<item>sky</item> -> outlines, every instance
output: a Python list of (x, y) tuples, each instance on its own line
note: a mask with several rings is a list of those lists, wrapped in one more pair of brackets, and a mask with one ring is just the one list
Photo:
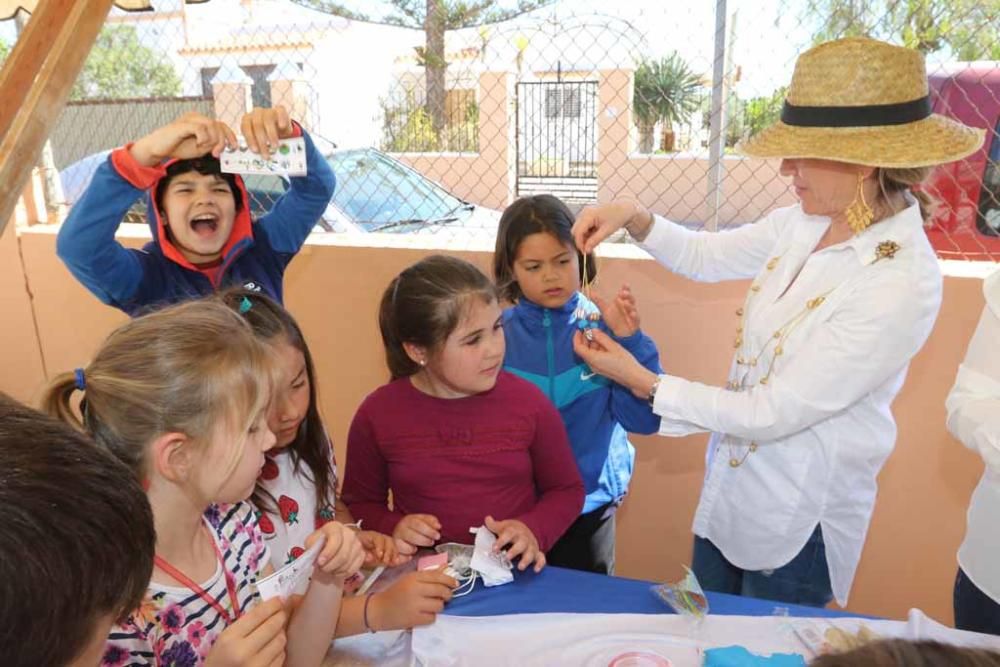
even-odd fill
[[(696, 71), (711, 75), (714, 41), (715, 4), (709, 0), (697, 2), (679, 2), (675, 0), (620, 0), (614, 3), (603, 0), (560, 0), (551, 6), (535, 12), (533, 16), (493, 31), (503, 33), (513, 30), (515, 25), (547, 21), (582, 21), (581, 17), (588, 17), (591, 35), (604, 22), (622, 35), (622, 41), (633, 54), (659, 57), (676, 50)], [(790, 30), (774, 24), (788, 3), (797, 3), (801, 0), (727, 0), (730, 19), (735, 15), (736, 27), (731, 53), (735, 64), (739, 65), (742, 78), (736, 89), (753, 95), (767, 93), (787, 80), (798, 44), (808, 39), (808, 32), (800, 29)], [(375, 0), (341, 0), (342, 5), (375, 17), (385, 14), (386, 3)], [(0, 22), (0, 38), (10, 44), (15, 37), (13, 21)], [(181, 0), (154, 0), (154, 7), (172, 10)], [(580, 48), (585, 54), (588, 44), (580, 44)], [(511, 0), (500, 0), (510, 6)]]
[[(534, 37), (530, 48), (540, 49), (547, 45), (551, 51), (556, 43), (568, 61), (600, 63), (602, 54), (595, 51), (614, 47), (616, 59), (625, 53), (636, 59), (645, 56), (658, 58), (675, 51), (696, 71), (710, 78), (713, 64), (716, 1), (704, 0), (696, 2), (672, 0), (559, 0), (527, 17), (489, 28), (496, 44), (513, 41), (522, 32)], [(738, 96), (745, 99), (769, 94), (776, 88), (789, 82), (796, 55), (810, 46), (814, 27), (806, 17), (805, 0), (726, 0), (730, 61), (740, 77), (735, 89)], [(380, 0), (337, 0), (341, 5), (376, 18), (385, 17), (389, 4)], [(14, 39), (13, 21), (0, 22), (0, 38), (9, 43)], [(176, 9), (183, 0), (152, 0), (158, 9)], [(291, 6), (291, 0), (281, 0), (289, 3), (288, 16), (325, 16)], [(609, 36), (596, 37), (602, 26), (620, 38), (609, 47)], [(479, 43), (479, 29), (466, 30), (468, 43)], [(498, 0), (505, 8), (517, 4), (512, 0)], [(232, 0), (211, 0), (213, 3), (236, 2)], [(562, 26), (576, 25), (572, 32)]]

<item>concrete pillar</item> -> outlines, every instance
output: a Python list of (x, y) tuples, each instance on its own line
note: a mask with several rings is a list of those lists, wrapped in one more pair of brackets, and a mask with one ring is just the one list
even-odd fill
[(598, 187), (598, 202), (608, 202), (626, 192), (629, 186), (628, 180), (635, 176), (635, 170), (627, 163), (630, 150), (630, 134), (632, 114), (631, 108), (634, 74), (632, 70), (615, 69), (599, 71), (597, 122), (598, 126), (597, 165)]
[(287, 61), (277, 66), (268, 77), (271, 93), (271, 107), (280, 105), (285, 107), (293, 119), (297, 121), (307, 130), (313, 130), (315, 121), (309, 102), (309, 91), (301, 69), (294, 63)]

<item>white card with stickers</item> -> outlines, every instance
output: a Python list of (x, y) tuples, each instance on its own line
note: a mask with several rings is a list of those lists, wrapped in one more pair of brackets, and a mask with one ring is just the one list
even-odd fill
[(240, 139), (240, 148), (235, 150), (227, 149), (222, 152), (219, 159), (222, 171), (227, 173), (246, 174), (270, 174), (291, 177), (307, 176), (306, 152), (305, 141), (301, 136), (279, 140), (278, 146), (271, 151), (271, 159), (266, 159), (247, 148), (244, 140)]
[(315, 562), (326, 541), (325, 536), (323, 536), (305, 552), (296, 559), (270, 575), (256, 582), (256, 586), (261, 599), (265, 601), (274, 597), (279, 597), (283, 600), (287, 600), (292, 594), (304, 594), (307, 588), (313, 572)]

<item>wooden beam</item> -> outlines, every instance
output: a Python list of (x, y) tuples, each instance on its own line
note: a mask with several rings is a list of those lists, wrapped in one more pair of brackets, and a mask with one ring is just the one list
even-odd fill
[(110, 10), (113, 0), (41, 0), (0, 71), (0, 98), (4, 101), (0, 111), (0, 230), (2, 235), (45, 142), (62, 111), (71, 89)]

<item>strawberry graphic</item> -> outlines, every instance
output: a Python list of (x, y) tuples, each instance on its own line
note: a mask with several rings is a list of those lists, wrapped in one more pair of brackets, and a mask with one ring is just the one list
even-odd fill
[(281, 516), (284, 522), (290, 525), (298, 522), (299, 505), (294, 499), (282, 494), (278, 500), (278, 505)]
[(294, 561), (304, 553), (304, 548), (296, 546), (292, 548), (289, 552), (286, 562), (286, 564)]
[(261, 530), (265, 537), (273, 537), (275, 528), (271, 519), (267, 514), (262, 513), (258, 517), (258, 523)]
[(279, 474), (279, 470), (277, 465), (271, 458), (266, 458), (260, 473), (260, 479), (267, 481), (277, 478)]
[(328, 505), (324, 505), (317, 513), (315, 521), (315, 529), (318, 529), (333, 520), (334, 516), (333, 509)]

